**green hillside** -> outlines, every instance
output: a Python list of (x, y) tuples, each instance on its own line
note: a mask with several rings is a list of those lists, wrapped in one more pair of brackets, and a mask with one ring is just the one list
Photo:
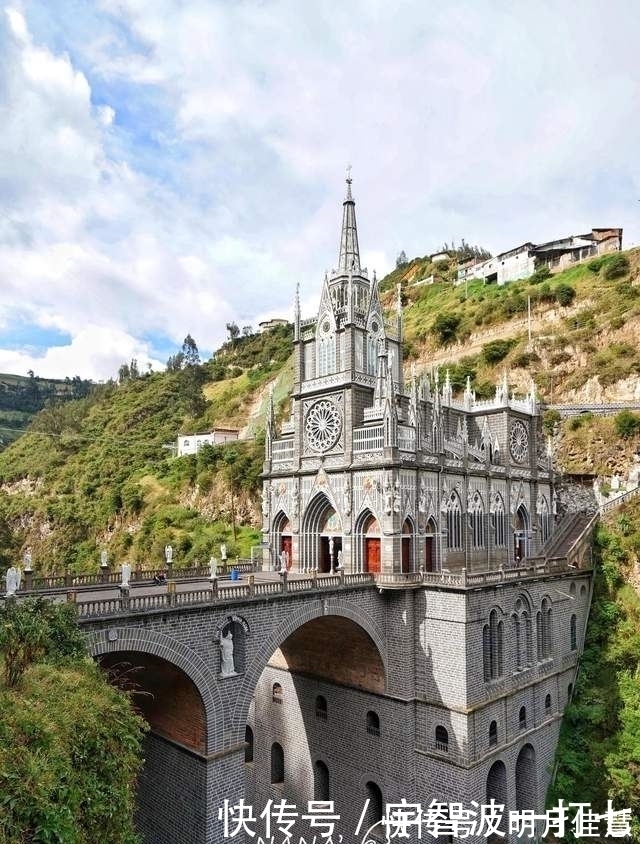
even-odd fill
[(212, 361), (175, 372), (157, 373), (98, 386), (82, 400), (54, 405), (43, 410), (20, 439), (0, 455), (0, 566), (20, 556), (28, 545), (32, 550), (35, 568), (44, 572), (68, 568), (74, 572), (96, 568), (100, 548), (107, 548), (112, 561), (154, 566), (161, 564), (165, 543), (175, 547), (177, 565), (203, 564), (224, 540), (231, 554), (249, 555), (250, 547), (260, 540), (255, 528), (258, 519), (252, 502), (263, 460), (263, 425), (255, 421), (256, 437), (225, 447), (204, 447), (197, 456), (172, 457), (178, 434), (209, 430), (216, 425), (239, 428), (248, 422), (251, 411), (263, 416), (268, 402), (267, 384), (275, 383), (277, 396), (289, 393), (291, 331), (285, 327), (225, 344)]

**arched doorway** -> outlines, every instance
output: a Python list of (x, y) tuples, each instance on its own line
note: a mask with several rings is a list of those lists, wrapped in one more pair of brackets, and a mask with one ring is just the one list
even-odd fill
[(535, 811), (538, 809), (537, 802), (537, 783), (536, 760), (535, 750), (531, 744), (525, 744), (522, 748), (518, 756), (515, 769), (516, 809), (519, 811), (526, 809)]
[(322, 494), (315, 497), (307, 508), (304, 517), (302, 529), (303, 555), (303, 570), (310, 570), (316, 569), (322, 573), (327, 573), (338, 566), (340, 553), (342, 549), (342, 526), (340, 517), (326, 496)]
[[(497, 760), (491, 767), (488, 773), (486, 787), (486, 803), (489, 804), (492, 799), (498, 804), (507, 806), (507, 777), (505, 764), (501, 760)], [(507, 826), (505, 813), (502, 817), (499, 827), (500, 831), (506, 833)], [(492, 844), (505, 840), (503, 836), (493, 835), (487, 839)]]
[[(367, 781), (382, 782), (387, 768), (392, 738), (384, 736), (384, 722), (376, 716), (373, 728), (370, 714), (348, 704), (354, 694), (384, 696), (387, 691), (385, 661), (381, 648), (380, 631), (374, 630), (363, 615), (365, 627), (347, 616), (326, 614), (318, 616), (297, 626), (275, 649), (253, 688), (252, 703), (248, 706), (247, 721), (255, 735), (253, 765), (244, 766), (246, 795), (251, 797), (253, 806), (263, 806), (272, 798), (274, 782), (280, 797), (301, 807), (309, 801), (337, 799), (340, 809), (335, 831), (342, 834), (356, 829), (363, 805), (352, 805), (341, 797), (354, 787), (354, 769), (331, 761), (342, 757), (345, 746), (366, 757), (367, 777), (361, 779), (359, 788), (364, 788)], [(293, 838), (299, 841), (304, 833), (308, 841), (309, 826), (301, 824), (293, 829)], [(275, 777), (272, 764), (275, 742), (279, 766)], [(273, 686), (278, 684), (278, 704), (273, 701)], [(258, 820), (255, 831), (262, 833), (262, 824)]]
[(528, 554), (528, 548), (530, 532), (530, 519), (528, 511), (524, 504), (520, 504), (514, 518), (514, 560), (516, 564), (525, 559)]
[[(193, 782), (206, 778), (207, 720), (203, 699), (194, 681), (180, 668), (167, 660), (149, 653), (122, 650), (110, 652), (96, 658), (100, 666), (115, 685), (129, 687), (133, 703), (150, 727), (143, 744), (145, 763), (137, 782), (135, 824), (144, 842), (180, 840), (183, 830), (197, 827), (199, 820), (206, 812), (206, 794), (193, 793), (193, 799), (174, 804), (171, 795), (174, 788), (180, 793), (189, 793)], [(172, 769), (171, 788), (167, 787), (166, 766)]]
[(381, 569), (381, 535), (380, 526), (378, 521), (373, 514), (368, 511), (361, 515), (356, 525), (356, 533), (360, 560), (359, 561), (359, 569), (364, 572), (379, 573)]
[(401, 572), (408, 573), (414, 570), (414, 532), (412, 522), (407, 518), (403, 524), (402, 528), (401, 549)]
[(274, 521), (274, 541), (273, 546), (275, 550), (276, 559), (273, 560), (274, 568), (282, 570), (284, 563), (284, 568), (290, 570), (293, 564), (292, 549), (292, 537), (293, 533), (291, 523), (284, 512), (280, 512)]
[(432, 516), (430, 517), (426, 524), (425, 545), (425, 571), (431, 572), (436, 570), (436, 540), (437, 526)]

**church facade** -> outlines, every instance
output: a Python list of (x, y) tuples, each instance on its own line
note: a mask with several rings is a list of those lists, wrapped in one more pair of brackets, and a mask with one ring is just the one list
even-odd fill
[(297, 301), (294, 331), (294, 383), (290, 418), (277, 433), (272, 409), (268, 422), (263, 494), (264, 541), (271, 550), (271, 566), (296, 571), (365, 571), (386, 574), (490, 569), (510, 565), (535, 554), (551, 535), (554, 501), (551, 466), (541, 434), (541, 418), (534, 388), (523, 399), (510, 396), (506, 376), (490, 401), (476, 401), (469, 384), (460, 400), (454, 399), (450, 380), (412, 375), (409, 384), (404, 384), (402, 318), (399, 290), (396, 316), (389, 320), (383, 313), (376, 278), (360, 265), (355, 206), (348, 179), (341, 234), (338, 267), (325, 277), (317, 317), (302, 320)]
[[(281, 801), (334, 800), (341, 819), (336, 828), (345, 841), (364, 841), (367, 830), (379, 821), (386, 805), (406, 800), (426, 808), (433, 801), (486, 804), (493, 800), (509, 809), (543, 811), (564, 707), (571, 695), (591, 597), (591, 571), (585, 555), (558, 562), (544, 551), (558, 541), (553, 471), (542, 435), (540, 409), (533, 386), (525, 397), (511, 396), (505, 377), (490, 401), (477, 401), (469, 384), (460, 398), (454, 398), (449, 376), (403, 378), (402, 316), (399, 293), (392, 319), (383, 312), (376, 278), (360, 266), (355, 206), (348, 179), (337, 268), (325, 277), (317, 316), (303, 320), (296, 301), (294, 333), (294, 379), (290, 415), (278, 431), (273, 406), (268, 419), (263, 484), (264, 565), (288, 573), (292, 583), (300, 573), (373, 573), (379, 590), (371, 590), (371, 618), (384, 615), (378, 636), (367, 635), (354, 606), (321, 599), (314, 619), (290, 636), (273, 654), (256, 687), (247, 722), (246, 796), (258, 808)], [(468, 841), (487, 840), (486, 831), (468, 834)]]

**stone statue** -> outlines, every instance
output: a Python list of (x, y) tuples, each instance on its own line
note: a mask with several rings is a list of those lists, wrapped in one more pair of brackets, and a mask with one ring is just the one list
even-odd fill
[(344, 568), (343, 563), (343, 553), (342, 549), (338, 551), (337, 558), (338, 563), (337, 568), (337, 570), (341, 570)]
[(209, 579), (214, 581), (217, 577), (217, 559), (212, 556), (209, 561), (210, 575)]
[(19, 587), (20, 580), (20, 576), (16, 567), (12, 566), (6, 571), (6, 595), (10, 596), (15, 594)]
[(165, 559), (167, 563), (168, 564), (172, 563), (173, 555), (173, 550), (172, 546), (169, 544), (167, 545), (166, 545), (164, 550), (165, 552)]
[(227, 633), (221, 637), (220, 641), (221, 655), (221, 676), (231, 676), (236, 674), (234, 662), (234, 650), (233, 637), (230, 626)]
[(401, 508), (401, 495), (400, 480), (396, 479), (394, 487), (393, 505), (393, 509), (395, 513), (399, 513)]
[(220, 544), (220, 552), (221, 560), (223, 563), (227, 561), (227, 548), (225, 543)]
[(281, 569), (282, 573), (288, 569), (289, 557), (287, 550), (283, 550), (280, 554), (280, 564)]
[(330, 537), (329, 542), (329, 553), (331, 566), (333, 566), (334, 554), (334, 541), (333, 537)]
[(294, 485), (292, 492), (292, 503), (291, 507), (292, 511), (292, 518), (297, 519), (299, 512), (299, 493), (298, 482), (295, 480)]
[(392, 509), (392, 496), (390, 483), (388, 477), (386, 477), (384, 485), (384, 507), (386, 515), (391, 515)]
[(32, 554), (29, 548), (25, 553), (23, 558), (24, 566), (24, 572), (32, 572)]
[(108, 564), (108, 555), (107, 551), (103, 549), (101, 552), (100, 557), (100, 561), (101, 567), (106, 568)]
[(423, 514), (426, 512), (427, 501), (427, 497), (426, 488), (423, 480), (421, 486), (419, 495), (418, 508), (419, 512)]
[(351, 511), (351, 488), (348, 478), (345, 482), (343, 493), (343, 509), (345, 515), (350, 515)]
[(270, 507), (269, 500), (269, 493), (268, 486), (265, 486), (262, 493), (262, 512), (264, 517), (268, 516)]
[(131, 565), (127, 563), (123, 563), (121, 571), (121, 580), (120, 589), (128, 589), (131, 575)]

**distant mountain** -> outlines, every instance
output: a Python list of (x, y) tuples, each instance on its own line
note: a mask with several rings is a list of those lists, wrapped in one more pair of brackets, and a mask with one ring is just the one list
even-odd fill
[(9, 374), (0, 374), (0, 451), (14, 441), (24, 432), (35, 415), (47, 405), (86, 397), (94, 386), (93, 382), (78, 377), (62, 379), (43, 379), (31, 373), (27, 377)]

